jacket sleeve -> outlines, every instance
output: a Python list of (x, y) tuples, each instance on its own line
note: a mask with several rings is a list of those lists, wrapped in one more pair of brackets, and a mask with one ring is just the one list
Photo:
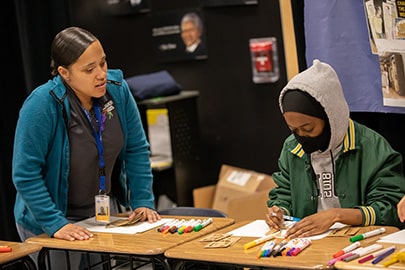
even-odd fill
[(370, 173), (363, 172), (363, 175), (369, 177), (369, 179), (361, 179), (362, 187), (366, 191), (364, 204), (357, 207), (362, 211), (363, 219), (363, 225), (384, 225), (401, 227), (401, 224), (397, 215), (397, 204), (405, 192), (405, 179), (403, 173), (403, 163), (401, 154), (392, 149), (388, 142), (382, 137), (374, 134), (374, 143), (375, 147), (369, 147), (363, 144), (364, 149), (362, 166), (363, 170), (368, 171)]
[[(64, 124), (57, 121), (58, 117), (55, 108), (54, 100), (51, 99), (49, 94), (41, 95), (34, 91), (26, 100), (20, 112), (19, 118), (16, 129), (13, 158), (13, 182), (17, 191), (17, 195), (15, 209), (16, 221), (35, 233), (40, 233), (45, 232), (51, 237), (55, 232), (68, 223), (62, 210), (63, 208), (59, 202), (56, 193), (63, 189), (58, 177), (62, 170), (59, 163), (52, 157), (65, 157), (66, 153), (63, 153), (61, 147), (53, 147), (52, 143), (57, 127), (63, 127)], [(51, 168), (54, 172), (52, 176), (43, 174), (50, 166), (55, 166)]]
[(277, 186), (270, 190), (269, 195), (269, 199), (267, 202), (268, 207), (271, 207), (275, 205), (283, 209), (287, 215), (291, 215), (291, 194), (290, 177), (289, 173), (287, 155), (288, 157), (285, 142), (278, 161), (278, 164), (280, 171), (276, 172), (272, 174), (273, 179)]

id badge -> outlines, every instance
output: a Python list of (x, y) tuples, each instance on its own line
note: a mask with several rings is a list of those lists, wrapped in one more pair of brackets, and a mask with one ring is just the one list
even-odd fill
[(95, 212), (96, 222), (109, 222), (110, 220), (110, 198), (109, 196), (104, 194), (100, 194), (95, 196)]

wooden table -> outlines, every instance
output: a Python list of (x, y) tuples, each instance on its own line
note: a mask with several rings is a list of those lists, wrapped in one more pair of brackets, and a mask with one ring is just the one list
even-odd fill
[[(224, 248), (208, 249), (203, 247), (206, 243), (195, 240), (186, 243), (169, 249), (165, 252), (165, 256), (170, 259), (178, 261), (175, 265), (174, 269), (179, 268), (182, 263), (187, 262), (201, 262), (230, 265), (240, 267), (262, 267), (268, 269), (330, 269), (334, 267), (328, 266), (328, 262), (332, 259), (332, 255), (339, 250), (351, 244), (349, 240), (350, 236), (334, 236), (312, 241), (312, 244), (296, 256), (283, 256), (260, 258), (259, 260), (256, 256), (263, 244), (257, 246), (246, 250), (243, 249), (243, 245), (258, 238), (246, 237), (242, 237), (237, 243), (230, 247)], [(249, 220), (244, 222), (239, 222), (218, 231), (215, 233), (226, 233), (249, 223)], [(373, 237), (363, 240), (365, 245), (369, 242), (373, 242), (383, 235), (397, 231), (398, 229), (394, 227), (386, 227), (387, 230), (385, 234)], [(361, 227), (359, 234), (376, 229), (379, 226), (370, 226), (368, 227)]]
[(41, 246), (34, 244), (9, 241), (0, 241), (0, 246), (8, 246), (12, 248), (12, 252), (0, 252), (0, 269), (6, 269), (18, 263), (22, 264), (28, 269), (34, 270), (37, 268), (33, 262), (29, 257), (30, 254), (37, 252), (41, 250)]
[[(164, 252), (168, 249), (195, 239), (233, 224), (234, 220), (230, 218), (213, 218), (213, 222), (208, 226), (197, 232), (193, 232), (181, 234), (163, 234), (154, 229), (142, 233), (132, 234), (106, 233), (95, 232), (93, 239), (82, 241), (68, 241), (59, 239), (51, 238), (45, 234), (27, 239), (25, 242), (39, 244), (42, 248), (38, 258), (38, 268), (43, 270), (46, 264), (45, 260), (49, 250), (53, 249), (64, 250), (79, 251), (104, 254), (117, 255), (132, 255), (140, 257), (148, 257), (161, 263), (167, 269), (171, 269), (164, 257)], [(189, 220), (193, 218), (198, 219), (204, 219), (204, 217), (182, 216), (161, 216), (164, 218), (176, 218)]]

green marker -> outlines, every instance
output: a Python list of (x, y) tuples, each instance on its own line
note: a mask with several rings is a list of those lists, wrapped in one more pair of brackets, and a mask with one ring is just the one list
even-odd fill
[(381, 228), (368, 232), (358, 235), (355, 236), (350, 238), (350, 242), (354, 242), (362, 240), (370, 237), (384, 233), (387, 230), (384, 228)]
[(207, 218), (209, 219), (206, 219), (200, 224), (196, 226), (195, 226), (193, 230), (196, 232), (197, 232), (202, 229), (208, 225), (212, 223), (213, 219), (212, 221), (212, 218)]

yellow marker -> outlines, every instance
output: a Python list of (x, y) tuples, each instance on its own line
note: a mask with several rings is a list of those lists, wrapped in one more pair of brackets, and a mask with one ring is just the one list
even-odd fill
[(267, 241), (272, 239), (276, 237), (273, 235), (268, 235), (266, 236), (265, 236), (261, 238), (255, 240), (245, 244), (243, 247), (245, 250), (253, 247)]
[(387, 267), (391, 265), (400, 261), (404, 261), (405, 263), (405, 248), (403, 249), (402, 249), (398, 252), (392, 255), (389, 260), (384, 263), (383, 264), (384, 267)]

